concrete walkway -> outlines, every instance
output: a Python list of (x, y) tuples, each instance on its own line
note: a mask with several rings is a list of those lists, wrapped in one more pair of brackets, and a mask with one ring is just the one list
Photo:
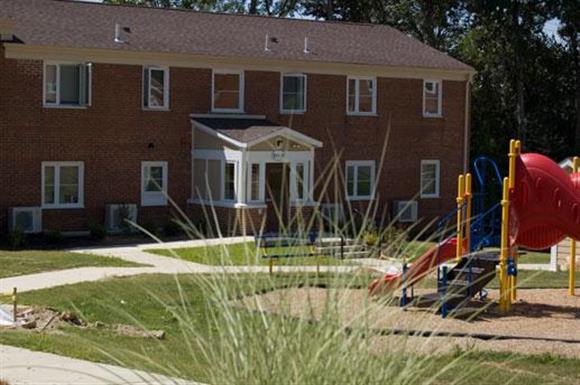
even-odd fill
[[(122, 277), (146, 274), (171, 274), (240, 273), (268, 272), (268, 266), (212, 266), (190, 262), (175, 258), (161, 256), (149, 253), (143, 250), (196, 247), (238, 243), (253, 240), (253, 238), (241, 237), (234, 237), (230, 238), (184, 241), (159, 244), (151, 244), (116, 247), (100, 247), (68, 250), (73, 252), (120, 258), (127, 261), (148, 265), (148, 267), (124, 267), (120, 268), (102, 267), (93, 267), (79, 268), (4, 278), (0, 280), (0, 293), (8, 294), (15, 287), (21, 292), (43, 289), (70, 284), (95, 281), (115, 277)], [(316, 266), (275, 266), (275, 272), (316, 272)], [(320, 272), (351, 272), (358, 268), (355, 266), (320, 266)]]
[(124, 368), (112, 365), (99, 364), (42, 352), (37, 352), (25, 349), (0, 345), (0, 379), (8, 381), (10, 385), (122, 385), (195, 385), (196, 383), (179, 379)]

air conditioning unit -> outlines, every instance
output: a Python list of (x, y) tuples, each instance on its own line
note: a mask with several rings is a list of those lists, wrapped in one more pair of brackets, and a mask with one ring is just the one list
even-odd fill
[(394, 201), (394, 216), (397, 221), (403, 223), (412, 223), (417, 221), (418, 215), (418, 202), (413, 200), (409, 201)]
[(129, 222), (137, 223), (137, 204), (121, 204), (110, 204), (106, 205), (105, 222), (107, 232), (111, 234), (116, 234), (126, 232), (135, 232), (136, 228)]
[(39, 233), (42, 231), (42, 211), (40, 207), (14, 207), (9, 209), (9, 231), (14, 231), (18, 230), (28, 234)]

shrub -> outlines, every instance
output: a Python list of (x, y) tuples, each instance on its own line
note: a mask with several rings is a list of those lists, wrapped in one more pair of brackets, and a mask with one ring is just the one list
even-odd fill
[(179, 235), (183, 233), (183, 230), (181, 226), (178, 222), (172, 220), (172, 221), (168, 222), (163, 225), (162, 231), (164, 236), (171, 237)]
[(64, 238), (61, 232), (57, 230), (50, 230), (46, 235), (46, 240), (48, 244), (53, 245), (57, 245), (63, 242)]
[(106, 237), (107, 233), (105, 226), (99, 223), (95, 222), (90, 222), (88, 228), (89, 226), (90, 235), (91, 239), (98, 240), (102, 240)]
[(15, 250), (24, 247), (26, 243), (26, 235), (23, 230), (19, 228), (14, 228), (8, 235), (8, 243), (11, 248)]

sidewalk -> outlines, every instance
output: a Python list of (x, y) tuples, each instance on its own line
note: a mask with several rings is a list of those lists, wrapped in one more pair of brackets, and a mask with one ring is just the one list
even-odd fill
[(10, 385), (122, 385), (200, 385), (196, 383), (183, 380), (124, 368), (112, 365), (99, 364), (91, 362), (60, 356), (54, 354), (32, 351), (25, 349), (0, 345), (0, 379), (8, 381)]
[[(4, 278), (0, 280), (0, 293), (10, 293), (15, 286), (21, 292), (43, 289), (70, 284), (95, 281), (115, 277), (122, 277), (146, 274), (211, 274), (222, 273), (226, 274), (268, 272), (268, 266), (212, 266), (185, 261), (177, 258), (166, 257), (153, 254), (143, 251), (150, 249), (161, 249), (195, 247), (244, 242), (251, 239), (246, 237), (233, 237), (229, 238), (185, 241), (158, 244), (151, 244), (116, 247), (99, 247), (68, 250), (72, 252), (119, 258), (128, 261), (150, 266), (147, 267), (126, 267), (122, 268), (100, 267), (93, 267), (79, 268)], [(316, 266), (275, 266), (275, 272), (313, 272), (317, 270)], [(319, 272), (351, 272), (358, 268), (357, 266), (320, 266)]]

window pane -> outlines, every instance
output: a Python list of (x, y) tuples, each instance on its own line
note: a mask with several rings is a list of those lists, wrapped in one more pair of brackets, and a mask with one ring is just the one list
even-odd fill
[(301, 93), (303, 90), (303, 78), (298, 76), (285, 76), (284, 79), (284, 93), (294, 93), (292, 94)]
[(304, 91), (305, 85), (303, 76), (285, 76), (283, 79), (283, 110), (297, 110), (299, 111), (304, 110)]
[(159, 166), (151, 166), (146, 169), (146, 174), (145, 191), (150, 192), (158, 192), (163, 191), (163, 167)]
[(349, 79), (348, 86), (348, 111), (351, 112), (355, 112), (356, 110), (356, 80), (354, 79)]
[(373, 112), (373, 80), (368, 79), (366, 80), (359, 80), (359, 112)]
[(45, 167), (44, 172), (44, 204), (55, 204), (55, 168), (51, 166), (48, 167)]
[(350, 166), (348, 167), (347, 168), (347, 177), (346, 175), (347, 181), (347, 195), (350, 196), (354, 196), (354, 176), (355, 170), (354, 166)]
[(164, 107), (165, 82), (165, 73), (163, 70), (159, 70), (152, 69), (150, 72), (150, 79), (149, 102), (149, 107)]
[(439, 109), (439, 101), (441, 93), (440, 90), (440, 82), (425, 82), (425, 87), (424, 91), (425, 93), (424, 97), (425, 101), (425, 109), (424, 113), (436, 115), (442, 113)]
[(225, 187), (224, 195), (224, 199), (229, 200), (235, 200), (235, 163), (226, 163), (225, 167), (224, 182), (224, 189)]
[(78, 65), (60, 65), (60, 104), (67, 104), (76, 105), (80, 104), (80, 97), (79, 93), (80, 89), (80, 69)]
[(45, 103), (57, 103), (57, 66), (53, 65), (47, 65), (45, 71)]
[(252, 164), (251, 169), (251, 194), (250, 199), (253, 201), (257, 201), (261, 198), (259, 196), (260, 186), (259, 182), (260, 180), (260, 165), (258, 164)]
[(373, 109), (372, 96), (363, 96), (361, 93), (359, 100), (359, 112), (373, 112)]
[(421, 182), (422, 180), (422, 193), (425, 194), (432, 195), (437, 193), (436, 188), (436, 183), (437, 175), (436, 164), (423, 164), (422, 169)]
[(75, 166), (64, 166), (60, 167), (59, 190), (59, 204), (73, 204), (79, 202), (79, 168)]
[(240, 75), (236, 74), (214, 74), (214, 108), (221, 109), (240, 109)]
[(371, 195), (371, 166), (359, 166), (357, 176), (357, 196), (367, 196)]

